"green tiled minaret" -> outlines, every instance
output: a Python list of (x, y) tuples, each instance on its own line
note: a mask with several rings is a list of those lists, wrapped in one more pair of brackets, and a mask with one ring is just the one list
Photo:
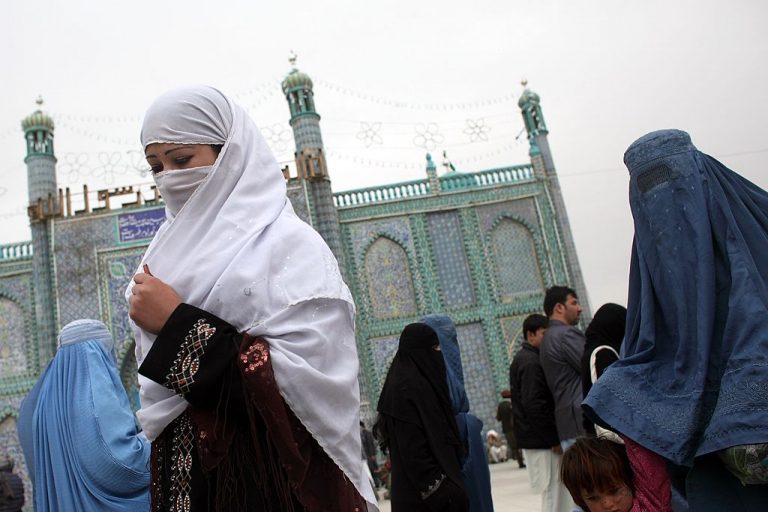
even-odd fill
[(289, 61), (293, 67), (282, 83), (282, 89), (288, 102), (291, 116), (290, 123), (293, 130), (295, 145), (295, 158), (299, 178), (305, 182), (310, 210), (310, 219), (313, 226), (322, 236), (338, 260), (340, 268), (344, 270), (344, 261), (337, 210), (333, 200), (330, 177), (328, 173), (319, 123), (320, 117), (315, 108), (312, 79), (295, 67), (296, 57), (294, 53)]
[(582, 318), (585, 325), (591, 319), (591, 315), (585, 286), (576, 251), (575, 245), (563, 199), (556, 170), (547, 137), (548, 131), (542, 112), (539, 95), (527, 88), (527, 81), (523, 79), (522, 83), (524, 90), (518, 102), (525, 125), (530, 146), (529, 153), (536, 177), (544, 182), (548, 198), (552, 204), (555, 215), (559, 241), (566, 259), (567, 283), (552, 283), (560, 285), (567, 285), (574, 289), (578, 295), (584, 311)]
[(53, 219), (61, 214), (57, 190), (54, 147), (54, 124), (52, 118), (41, 110), (43, 98), (37, 98), (38, 109), (21, 121), (27, 148), (25, 160), (27, 166), (29, 206), (28, 210), (34, 250), (33, 255), (33, 274), (35, 294), (35, 314), (38, 327), (36, 331), (41, 370), (55, 353), (55, 335), (56, 317), (53, 297), (52, 246)]

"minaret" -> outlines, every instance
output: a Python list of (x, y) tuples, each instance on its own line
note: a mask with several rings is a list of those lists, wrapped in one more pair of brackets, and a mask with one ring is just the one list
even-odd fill
[(41, 370), (55, 353), (56, 318), (54, 301), (52, 267), (52, 241), (53, 219), (60, 214), (60, 201), (57, 195), (57, 188), (55, 168), (56, 160), (53, 144), (54, 134), (54, 124), (52, 118), (41, 110), (42, 98), (38, 97), (37, 101), (38, 109), (24, 119), (21, 124), (25, 137), (27, 148), (25, 160), (27, 167), (29, 205), (28, 209), (33, 246), (33, 275), (35, 295), (35, 309), (37, 324), (37, 332)]
[(430, 192), (433, 194), (440, 194), (441, 190), (440, 181), (438, 177), (436, 167), (433, 161), (430, 153), (426, 153), (426, 160), (427, 162), (426, 167), (426, 171), (430, 188)]
[(591, 316), (583, 276), (581, 272), (556, 170), (547, 138), (548, 132), (544, 119), (541, 108), (539, 95), (527, 88), (527, 80), (522, 80), (524, 91), (518, 102), (524, 121), (530, 147), (529, 152), (536, 177), (544, 182), (547, 187), (550, 199), (554, 208), (560, 241), (565, 253), (565, 259), (569, 283), (552, 283), (559, 285), (566, 285), (572, 287), (578, 295), (584, 311), (583, 318), (587, 321)]
[(324, 154), (322, 138), (319, 124), (320, 116), (315, 110), (312, 79), (307, 75), (295, 68), (296, 56), (293, 52), (289, 60), (293, 68), (282, 82), (282, 88), (288, 102), (291, 116), (290, 123), (293, 130), (296, 149), (295, 158), (299, 178), (306, 181), (310, 207), (310, 218), (313, 226), (322, 236), (338, 260), (340, 268), (344, 269), (343, 255), (338, 217), (332, 194), (331, 183)]

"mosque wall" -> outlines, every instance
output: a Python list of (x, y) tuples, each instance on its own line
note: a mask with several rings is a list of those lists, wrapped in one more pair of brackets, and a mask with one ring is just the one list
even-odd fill
[[(508, 387), (508, 367), (522, 340), (522, 321), (529, 313), (540, 312), (545, 288), (552, 285), (566, 271), (558, 247), (558, 234), (543, 184), (531, 174), (510, 183), (491, 184), (403, 198), (376, 201), (339, 208), (342, 238), (344, 242), (348, 278), (358, 309), (357, 333), (361, 365), (361, 387), (364, 391), (363, 417), (372, 419), (380, 390), (397, 347), (399, 333), (405, 325), (429, 313), (448, 314), (456, 323), (471, 411), (483, 420), (486, 429), (499, 427), (495, 414), (501, 390)], [(379, 197), (376, 192), (368, 191), (368, 197)]]
[(22, 478), (24, 482), (25, 505), (24, 511), (32, 511), (32, 487), (29, 482), (28, 472), (25, 459), (18, 440), (17, 431), (17, 418), (16, 414), (11, 412), (11, 409), (18, 410), (21, 398), (16, 398), (11, 405), (0, 407), (0, 451), (10, 457), (14, 463), (14, 472)]
[(307, 193), (306, 186), (306, 181), (293, 178), (287, 182), (287, 195), (292, 204), (292, 205), (297, 216), (305, 222), (311, 225), (310, 213), (312, 206), (310, 201), (311, 195)]
[[(127, 308), (124, 292), (132, 276), (136, 271), (147, 245), (165, 218), (164, 208), (151, 207), (140, 209), (125, 209), (107, 213), (61, 219), (55, 223), (54, 238), (54, 256), (56, 291), (56, 301), (58, 309), (59, 329), (73, 320), (84, 318), (101, 319), (109, 327), (115, 339), (117, 356), (127, 354), (126, 348), (132, 343), (132, 337), (128, 323)], [(124, 362), (119, 358), (118, 365)]]
[[(31, 265), (31, 261), (0, 265), (0, 381), (6, 382), (10, 379), (16, 379), (36, 373), (38, 357), (36, 344), (26, 342), (36, 339), (35, 332), (36, 322), (34, 310), (34, 290)], [(0, 390), (6, 389), (3, 385)]]
[(165, 218), (164, 208), (153, 207), (126, 209), (60, 219), (55, 223), (54, 240), (55, 292), (59, 323), (57, 330), (73, 320), (84, 318), (100, 319), (108, 326), (114, 338), (118, 369), (132, 405), (137, 410), (139, 403), (134, 343), (128, 320), (128, 309), (124, 291), (138, 268), (143, 254), (149, 242)]
[[(28, 483), (27, 470), (16, 432), (16, 420), (21, 401), (32, 386), (36, 378), (39, 358), (36, 331), (35, 302), (31, 255), (22, 243), (11, 246), (3, 246), (0, 261), (0, 452), (8, 455), (14, 462), (14, 470)], [(31, 485), (25, 484), (26, 503), (31, 503)]]

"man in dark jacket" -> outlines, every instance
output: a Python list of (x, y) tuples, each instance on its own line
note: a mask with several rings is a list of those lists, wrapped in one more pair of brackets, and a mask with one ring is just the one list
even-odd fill
[(554, 401), (547, 384), (543, 370), (539, 361), (539, 349), (548, 323), (547, 318), (542, 315), (535, 314), (527, 317), (523, 324), (523, 334), (525, 341), (510, 366), (510, 384), (512, 411), (514, 422), (513, 426), (518, 446), (522, 449), (528, 468), (529, 480), (533, 491), (542, 493), (542, 512), (566, 512), (572, 510), (574, 504), (567, 490), (560, 481), (559, 474), (561, 452), (554, 413)]

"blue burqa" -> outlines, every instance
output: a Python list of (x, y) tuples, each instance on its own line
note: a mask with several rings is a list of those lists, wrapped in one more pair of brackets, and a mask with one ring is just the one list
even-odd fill
[(634, 219), (635, 237), (631, 260), (627, 320), (622, 358), (609, 367), (592, 389), (583, 404), (588, 415), (598, 422), (616, 429), (647, 448), (680, 465), (692, 466), (694, 458), (736, 445), (768, 442), (768, 194), (693, 146), (687, 132), (665, 130), (647, 134), (632, 144), (623, 157), (630, 174), (630, 205)]
[(465, 391), (463, 369), (455, 325), (449, 317), (444, 315), (428, 315), (419, 320), (431, 327), (437, 334), (445, 364), (452, 406), (461, 439), (466, 451), (466, 457), (462, 462), (462, 475), (469, 498), (471, 512), (493, 512), (489, 468), (482, 433), (483, 422), (469, 412), (469, 402)]
[(93, 320), (78, 320), (64, 327), (59, 336), (59, 350), (21, 406), (18, 424), (18, 433), (33, 485), (34, 504), (37, 512), (60, 511), (118, 511), (133, 512), (149, 510), (149, 466), (150, 446), (143, 434), (139, 434), (125, 391), (119, 377), (112, 349), (112, 337), (103, 323)]

